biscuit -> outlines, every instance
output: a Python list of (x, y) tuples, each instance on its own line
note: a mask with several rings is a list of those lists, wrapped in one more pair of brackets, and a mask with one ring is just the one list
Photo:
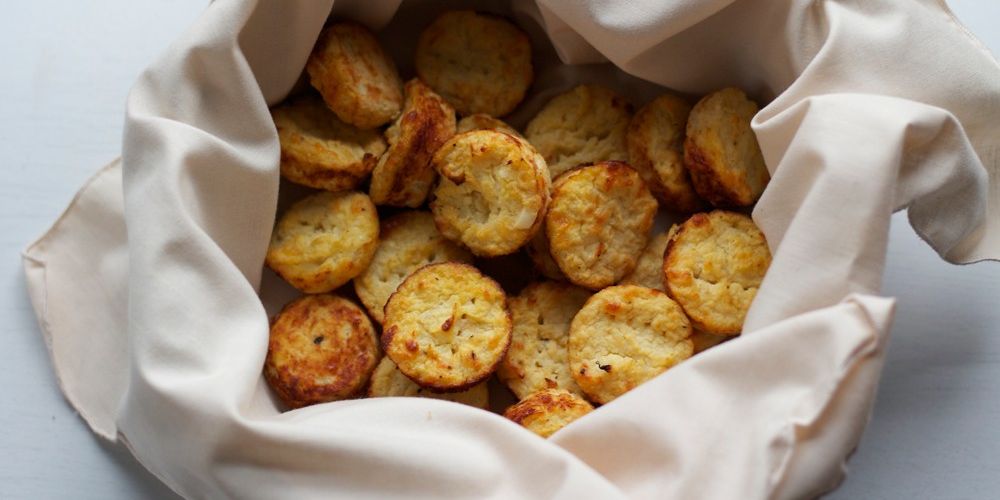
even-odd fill
[(442, 96), (462, 115), (481, 113), (502, 117), (512, 111), (522, 100), (533, 79), (531, 48), (527, 35), (514, 25), (499, 17), (469, 11), (445, 11), (420, 34), (415, 53), (415, 66), (418, 76)]
[(635, 171), (624, 162), (604, 162), (568, 171), (555, 182), (552, 199), (545, 226), (552, 256), (565, 276), (575, 284), (596, 290), (618, 282), (633, 269), (646, 244), (647, 237), (657, 210), (657, 203)]
[(468, 251), (443, 237), (437, 229), (430, 213), (422, 211), (409, 211), (398, 214), (382, 223), (380, 234), (380, 243), (370, 264), (361, 274), (354, 278), (354, 286), (358, 296), (373, 319), (380, 323), (384, 320), (383, 308), (389, 297), (403, 280), (414, 271), (428, 264), (450, 261), (471, 262), (473, 258)]
[(267, 354), (263, 371), (266, 380), (280, 399), (290, 408), (295, 408), (353, 397), (364, 388), (379, 359), (378, 345), (374, 328), (362, 310), (350, 300), (334, 295), (324, 294), (304, 296), (286, 305), (272, 322)]
[(549, 242), (544, 230), (540, 230), (528, 243), (524, 248), (528, 256), (534, 265), (535, 269), (547, 278), (561, 281), (566, 279), (566, 278), (551, 255)]
[(456, 126), (454, 111), (444, 100), (418, 79), (408, 81), (405, 87), (406, 99), (402, 115), (385, 131), (389, 147), (379, 160), (372, 173), (370, 195), (375, 204), (415, 208), (424, 203), (436, 177), (431, 161), (435, 151), (455, 134)]
[(605, 404), (693, 355), (692, 332), (691, 325), (680, 306), (660, 291), (634, 285), (610, 286), (590, 298), (571, 323), (568, 350), (571, 373), (578, 384), (591, 401)]
[(727, 336), (710, 334), (696, 329), (694, 329), (691, 338), (695, 354), (700, 353), (725, 341), (731, 338)]
[(282, 176), (292, 182), (319, 189), (338, 191), (353, 189), (372, 171), (380, 155), (386, 150), (386, 144), (380, 133), (374, 130), (360, 130), (339, 120), (319, 98), (307, 97), (283, 104), (272, 110), (272, 117), (276, 127), (281, 148), (280, 168)]
[(442, 146), (434, 156), (433, 164), (441, 178), (430, 203), (435, 222), (445, 237), (462, 243), (478, 256), (489, 257), (510, 254), (528, 242), (541, 228), (549, 202), (550, 181), (544, 160), (527, 142), (507, 134), (490, 130), (480, 130), (457, 135)]
[(373, 128), (387, 123), (398, 115), (403, 101), (402, 84), (394, 63), (381, 47), (372, 33), (362, 26), (352, 23), (338, 23), (328, 27), (321, 33), (307, 62), (306, 67), (312, 86), (318, 90), (329, 107), (342, 121), (363, 129)]
[(630, 165), (637, 170), (651, 192), (660, 202), (664, 208), (689, 214), (699, 209), (702, 203), (693, 188), (688, 171), (684, 165), (684, 152), (683, 147), (686, 125), (691, 106), (683, 100), (673, 95), (665, 94), (652, 101), (638, 111), (632, 119), (627, 130), (626, 140)]
[(760, 197), (769, 180), (769, 174), (765, 164), (755, 135), (751, 127), (751, 121), (759, 107), (739, 89), (727, 88), (706, 96), (694, 106), (688, 119), (684, 149), (684, 160), (696, 192), (717, 207), (738, 207), (751, 205)]
[(668, 293), (682, 306), (696, 328), (715, 335), (735, 335), (741, 332), (745, 315), (770, 264), (771, 255), (764, 236), (748, 216), (728, 211), (716, 210), (709, 213), (695, 214), (682, 224), (668, 246), (663, 268)]
[(508, 408), (504, 413), (505, 417), (546, 439), (563, 427), (593, 410), (591, 404), (571, 392), (558, 389), (544, 389), (528, 396), (518, 403)]
[(300, 200), (285, 212), (275, 226), (266, 256), (266, 264), (285, 280), (298, 289), (306, 293), (324, 293), (339, 287), (363, 271), (372, 259), (378, 244), (379, 226), (376, 209), (366, 194), (355, 192), (343, 192), (335, 193), (323, 192)]
[(493, 372), (508, 348), (511, 337), (511, 320), (504, 293), (498, 284), (468, 264), (448, 262), (426, 266), (407, 277), (390, 297), (385, 307), (385, 318), (382, 344), (386, 353), (406, 376), (422, 387), (441, 392), (456, 392), (465, 390), (483, 381)]
[(465, 391), (453, 393), (436, 393), (420, 387), (403, 374), (389, 357), (384, 357), (375, 369), (372, 375), (368, 391), (368, 397), (421, 397), (447, 400), (487, 410), (489, 406), (489, 394), (487, 383), (483, 382)]
[(570, 373), (567, 355), (567, 345), (570, 322), (591, 295), (589, 291), (569, 284), (547, 281), (534, 283), (526, 287), (520, 294), (509, 299), (508, 303), (513, 323), (512, 338), (510, 348), (498, 367), (497, 375), (520, 399), (542, 389), (553, 388), (565, 389), (576, 394), (583, 394)]
[(610, 160), (627, 160), (628, 156), (625, 137), (630, 118), (631, 107), (623, 98), (607, 88), (593, 85), (581, 85), (554, 98), (528, 123), (524, 136), (542, 154), (548, 165), (552, 179), (577, 165)]
[(665, 287), (663, 279), (663, 263), (665, 251), (669, 240), (679, 227), (675, 224), (666, 232), (657, 235), (650, 239), (638, 259), (634, 270), (622, 279), (618, 284), (632, 284), (654, 289), (665, 291)]
[(512, 127), (506, 123), (494, 117), (484, 114), (473, 114), (465, 117), (458, 121), (456, 133), (460, 134), (466, 132), (477, 130), (492, 130), (509, 134), (523, 140), (523, 136)]

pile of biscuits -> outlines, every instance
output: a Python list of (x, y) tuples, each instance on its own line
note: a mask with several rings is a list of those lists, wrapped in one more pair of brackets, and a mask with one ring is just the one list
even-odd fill
[[(758, 106), (735, 88), (706, 95), (692, 107), (682, 98), (666, 93), (633, 113), (630, 102), (609, 88), (582, 84), (549, 100), (522, 133), (500, 120), (523, 101), (533, 82), (532, 51), (527, 34), (503, 18), (468, 10), (441, 13), (420, 35), (415, 52), (416, 76), (405, 83), (374, 35), (356, 23), (336, 22), (325, 27), (305, 67), (313, 89), (272, 109), (281, 147), (282, 178), (317, 190), (279, 215), (265, 263), (304, 295), (285, 306), (272, 322), (264, 375), (276, 395), (290, 408), (356, 397), (416, 396), (444, 399), (486, 409), (504, 385), (519, 402), (506, 408), (505, 415), (543, 437), (702, 351), (741, 333), (745, 316), (769, 264), (771, 255), (763, 235), (746, 214), (770, 179), (750, 124)], [(688, 214), (687, 220), (661, 233), (652, 230), (660, 213)]]

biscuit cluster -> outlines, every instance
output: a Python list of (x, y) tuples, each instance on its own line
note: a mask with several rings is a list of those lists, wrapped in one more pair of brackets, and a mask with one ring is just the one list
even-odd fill
[[(444, 399), (484, 409), (505, 410), (505, 416), (544, 437), (697, 354), (741, 333), (744, 319), (772, 258), (763, 234), (746, 214), (770, 179), (750, 124), (758, 106), (733, 87), (707, 95), (693, 106), (679, 97), (665, 93), (634, 112), (630, 102), (609, 88), (582, 84), (552, 98), (520, 133), (501, 119), (522, 103), (534, 76), (529, 36), (504, 18), (468, 11), (448, 11), (432, 22), (416, 40), (415, 77), (405, 82), (373, 33), (355, 23), (339, 22), (324, 28), (305, 67), (312, 88), (272, 109), (281, 149), (282, 179), (317, 190), (280, 214), (267, 252), (266, 265), (303, 294), (273, 318), (264, 375), (275, 394), (289, 408), (351, 398), (403, 396)], [(652, 229), (661, 213), (686, 214), (687, 220), (663, 233)], [(507, 389), (519, 402), (500, 404)]]

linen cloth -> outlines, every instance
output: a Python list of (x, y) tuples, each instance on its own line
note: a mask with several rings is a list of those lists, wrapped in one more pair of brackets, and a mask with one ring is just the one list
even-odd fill
[[(288, 298), (288, 290), (261, 269), (278, 202), (278, 140), (267, 109), (292, 89), (328, 13), (356, 20), (375, 29), (408, 75), (414, 37), (436, 12), (457, 2), (218, 0), (140, 77), (129, 96), (122, 156), (85, 184), (62, 218), (23, 254), (29, 289), (63, 392), (97, 434), (126, 443), (140, 461), (175, 491), (188, 498), (471, 497), (534, 498), (803, 498), (834, 488), (870, 414), (893, 311), (893, 300), (878, 297), (891, 212), (908, 207), (911, 225), (944, 258), (957, 264), (997, 258), (1000, 253), (1000, 202), (997, 118), (1000, 114), (1000, 66), (939, 1), (839, 0), (689, 0), (476, 2), (477, 8), (509, 14), (535, 38), (537, 76), (533, 97), (510, 120), (519, 125), (550, 96), (582, 80), (611, 84), (640, 105), (665, 88), (697, 95), (735, 84), (767, 104), (752, 122), (773, 179), (753, 213), (775, 256), (739, 339), (698, 355), (543, 440), (495, 414), (439, 400), (408, 398), (344, 401), (279, 413), (260, 375), (268, 338), (268, 311)], [(612, 71), (608, 61), (636, 79)]]

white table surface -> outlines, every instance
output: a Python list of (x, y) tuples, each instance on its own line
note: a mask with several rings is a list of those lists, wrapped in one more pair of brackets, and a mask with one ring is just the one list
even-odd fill
[[(85, 2), (53, 0), (7, 3), (0, 18), (0, 169), (0, 377), (7, 389), (0, 398), (0, 499), (98, 499), (177, 498), (120, 447), (105, 443), (91, 434), (60, 394), (26, 294), (19, 253), (54, 221), (78, 188), (97, 168), (118, 155), (126, 94), (137, 74), (195, 19), (206, 3), (202, 0), (162, 0)], [(902, 214), (896, 214), (892, 226), (884, 293), (898, 298), (898, 310), (874, 415), (860, 446), (849, 463), (849, 477), (831, 499), (959, 499), (1000, 498), (1000, 262), (958, 267), (946, 264), (913, 234)], [(954, 0), (950, 3), (960, 19), (996, 52), (1000, 53), (1000, 3), (993, 0)]]

